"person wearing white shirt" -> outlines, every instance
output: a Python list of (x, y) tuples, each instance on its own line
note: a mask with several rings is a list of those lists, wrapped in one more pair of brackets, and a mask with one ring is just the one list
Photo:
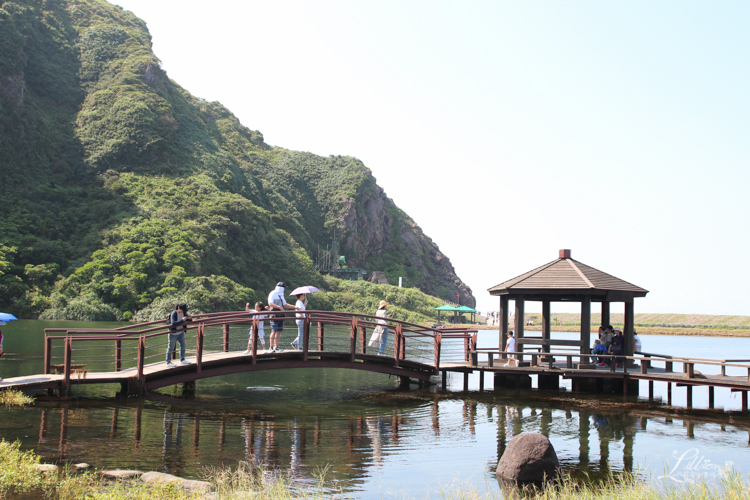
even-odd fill
[[(514, 338), (514, 334), (512, 331), (507, 333), (507, 340), (506, 347), (505, 351), (509, 353), (511, 352), (515, 352), (516, 339)], [(517, 364), (517, 360), (515, 359), (515, 355), (511, 354), (508, 354), (508, 361), (506, 365)]]
[[(295, 307), (287, 303), (284, 297), (284, 292), (285, 286), (284, 282), (279, 282), (273, 291), (269, 293), (268, 300), (268, 307), (270, 311), (283, 311), (285, 309), (296, 309)], [(279, 340), (284, 327), (283, 315), (271, 320), (271, 328), (270, 345), (271, 351), (279, 351), (278, 346)]]
[(304, 318), (305, 314), (301, 312), (306, 310), (306, 306), (308, 302), (304, 293), (296, 295), (297, 299), (294, 307), (298, 311), (296, 314), (296, 322), (298, 330), (298, 335), (296, 339), (291, 343), (292, 349), (299, 349), (299, 345), (303, 338)]

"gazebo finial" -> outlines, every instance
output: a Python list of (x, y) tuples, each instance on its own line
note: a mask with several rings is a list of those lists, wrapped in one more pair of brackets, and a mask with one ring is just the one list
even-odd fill
[(571, 258), (571, 250), (569, 249), (560, 249), (559, 252), (559, 258), (563, 259), (564, 258)]

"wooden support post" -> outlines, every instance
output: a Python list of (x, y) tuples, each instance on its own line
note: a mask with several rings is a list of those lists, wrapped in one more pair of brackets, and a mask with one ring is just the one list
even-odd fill
[(715, 400), (714, 397), (714, 386), (708, 386), (708, 405), (709, 409), (714, 409)]
[(357, 317), (353, 317), (351, 322), (350, 333), (350, 361), (354, 362), (356, 358), (356, 339), (358, 327), (358, 322)]
[[(440, 358), (442, 342), (442, 334), (437, 333), (434, 338), (434, 358), (435, 374), (438, 374), (440, 365)], [(445, 374), (445, 372), (442, 373)]]
[(748, 410), (748, 391), (742, 391), (742, 412), (747, 412)]
[(466, 392), (468, 391), (469, 381), (469, 373), (468, 371), (463, 373), (463, 391)]
[(310, 327), (310, 316), (306, 313), (303, 324), (303, 337), (302, 341), (303, 345), (302, 350), (303, 348), (303, 362), (308, 360), (309, 347)]
[(70, 336), (66, 336), (65, 340), (64, 355), (64, 390), (66, 395), (70, 387), (70, 377), (71, 375), (70, 370), (72, 354), (72, 340)]
[[(500, 299), (499, 322), (499, 347), (501, 351), (505, 351), (508, 329), (508, 304), (509, 301), (507, 296), (502, 296)], [(507, 354), (501, 354), (502, 359), (507, 359)]]
[[(623, 331), (625, 347), (625, 356), (633, 356), (634, 352), (633, 336), (634, 324), (634, 299), (630, 298), (624, 302), (624, 331)], [(624, 364), (632, 363), (632, 360), (628, 360), (626, 359)]]
[[(545, 340), (550, 340), (551, 336), (551, 304), (549, 300), (544, 300), (542, 303), (542, 338)], [(542, 350), (545, 354), (550, 352), (550, 345), (542, 345)]]
[(653, 400), (654, 396), (654, 381), (649, 379), (648, 384), (649, 396), (649, 400)]
[[(251, 349), (251, 364), (253, 365), (257, 364), (257, 348), (259, 336), (259, 332), (260, 320), (257, 315), (252, 318), (252, 326)], [(270, 345), (270, 336), (269, 338), (269, 347)], [(203, 332), (200, 334), (203, 335)]]
[(402, 327), (401, 323), (398, 323), (395, 328), (394, 343), (394, 366), (399, 368), (399, 363), (401, 351), (401, 343), (403, 342), (403, 338)]
[(722, 364), (721, 367), (721, 376), (724, 377), (726, 376), (726, 366)]
[(691, 409), (693, 405), (693, 397), (692, 399), (693, 393), (693, 386), (691, 385), (686, 385), (686, 393), (687, 409)]
[(196, 333), (196, 372), (200, 373), (202, 369), (202, 361), (204, 338), (204, 324), (202, 323), (198, 325)]
[(683, 364), (685, 373), (686, 373), (688, 379), (690, 379), (694, 378), (694, 363), (690, 362), (691, 363), (685, 363)]
[(366, 327), (364, 326), (360, 326), (360, 350), (362, 354), (366, 354)]
[(483, 370), (479, 370), (479, 391), (482, 392), (484, 391), (484, 377), (485, 373)]
[(44, 355), (44, 373), (45, 375), (50, 373), (52, 345), (51, 346), (52, 340), (50, 337), (45, 336)]
[(122, 365), (122, 341), (119, 339), (115, 341), (115, 371), (117, 372), (121, 371)]
[[(582, 355), (586, 355), (590, 354), (591, 348), (590, 342), (591, 322), (591, 297), (587, 295), (581, 299), (581, 319), (580, 352)], [(589, 363), (589, 356), (582, 356), (580, 360), (581, 363)]]
[(525, 313), (525, 300), (523, 296), (518, 296), (515, 300), (515, 326), (516, 350), (517, 354), (516, 355), (519, 362), (523, 360), (523, 352), (524, 348), (523, 344), (519, 342), (524, 336), (524, 331), (525, 323), (524, 319)]
[(319, 322), (317, 323), (318, 327), (318, 350), (323, 352), (324, 348), (324, 324), (323, 322)]
[(668, 382), (667, 383), (667, 405), (671, 406), (672, 404), (672, 383)]
[(442, 372), (442, 387), (444, 391), (447, 387), (447, 372), (448, 371), (444, 370)]
[(229, 324), (223, 324), (223, 351), (225, 352), (229, 352)]
[(665, 372), (667, 372), (669, 373), (673, 372), (673, 362), (670, 361), (666, 361), (665, 364)]
[(140, 335), (139, 339), (138, 354), (138, 381), (140, 386), (142, 386), (144, 379), (145, 350), (145, 337)]
[(601, 325), (606, 328), (610, 323), (610, 302), (605, 300), (601, 305)]

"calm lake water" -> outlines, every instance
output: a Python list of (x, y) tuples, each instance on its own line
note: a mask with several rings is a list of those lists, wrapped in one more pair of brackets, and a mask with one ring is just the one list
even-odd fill
[[(117, 386), (76, 388), (74, 399), (42, 398), (29, 408), (0, 408), (0, 438), (20, 441), (24, 449), (33, 449), (49, 462), (86, 462), (98, 468), (128, 468), (163, 471), (186, 477), (198, 477), (205, 466), (235, 466), (240, 460), (255, 461), (268, 465), (270, 473), (289, 475), (302, 485), (314, 483), (320, 471), (328, 467), (328, 485), (364, 499), (436, 496), (441, 486), (462, 485), (483, 492), (501, 492), (493, 472), (510, 438), (521, 432), (542, 432), (550, 438), (565, 470), (576, 476), (597, 476), (608, 471), (643, 470), (647, 476), (676, 484), (702, 477), (715, 480), (728, 466), (750, 474), (749, 420), (729, 415), (671, 417), (660, 411), (660, 404), (633, 397), (575, 395), (568, 392), (493, 390), (478, 393), (478, 375), (470, 377), (470, 391), (462, 392), (463, 376), (450, 377), (447, 392), (434, 387), (422, 390), (397, 391), (397, 380), (383, 375), (345, 370), (299, 369), (249, 373), (198, 381), (194, 396), (182, 396), (180, 388), (168, 388), (143, 398), (112, 399)], [(17, 321), (3, 327), (7, 355), (0, 359), (0, 377), (42, 373), (43, 327), (73, 326), (71, 322)], [(750, 347), (750, 339), (710, 337), (643, 336), (644, 351), (718, 358), (738, 357)], [(716, 389), (716, 404), (730, 410), (740, 409), (739, 398)], [(479, 332), (480, 346), (496, 345), (498, 332), (484, 330)], [(707, 396), (700, 387), (694, 391), (695, 407), (706, 406)], [(674, 405), (685, 405), (685, 389), (673, 389)], [(79, 327), (111, 327), (102, 323), (77, 323)], [(657, 399), (667, 391), (656, 383)], [(696, 367), (707, 374), (717, 370), (710, 367)], [(492, 377), (486, 377), (485, 387), (492, 389)], [(554, 334), (558, 338), (571, 338), (574, 334)]]

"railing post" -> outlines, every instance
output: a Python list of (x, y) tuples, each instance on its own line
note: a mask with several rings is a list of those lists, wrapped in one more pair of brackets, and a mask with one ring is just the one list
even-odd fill
[(204, 324), (202, 323), (198, 325), (196, 339), (196, 369), (197, 373), (200, 373), (202, 369), (202, 359), (204, 340)]
[(226, 324), (223, 324), (223, 351), (225, 352), (229, 352), (229, 324), (224, 323)]
[(464, 346), (465, 362), (469, 362), (470, 360), (469, 354), (470, 348), (470, 341), (468, 336), (464, 337)]
[(354, 362), (356, 358), (356, 340), (357, 328), (358, 324), (357, 317), (354, 317), (351, 322), (350, 337), (350, 362)]
[(67, 331), (66, 333), (64, 353), (64, 384), (65, 392), (69, 391), (70, 383), (70, 372), (72, 353), (72, 341), (71, 337), (67, 336)]
[(399, 363), (401, 351), (401, 345), (403, 341), (402, 324), (397, 324), (395, 329), (394, 344), (394, 366), (399, 368)]
[(52, 340), (49, 336), (45, 336), (44, 357), (44, 374), (50, 374), (51, 360), (51, 356), (52, 346), (51, 344)]
[(318, 350), (323, 352), (324, 348), (324, 324), (321, 320), (317, 323), (318, 327)]
[(139, 337), (138, 354), (138, 380), (140, 385), (142, 385), (144, 380), (144, 375), (145, 353), (145, 339), (144, 335)]
[(442, 334), (438, 334), (434, 337), (435, 361), (435, 375), (439, 374), (440, 358), (442, 338)]
[(119, 340), (115, 340), (115, 371), (117, 372), (121, 371), (122, 364), (121, 357), (122, 345), (122, 341), (118, 339)]
[[(258, 335), (260, 323), (259, 319), (256, 315), (252, 320), (252, 326), (251, 349), (251, 364), (254, 365), (257, 363), (257, 349)], [(269, 347), (270, 345), (270, 336), (269, 338)]]
[(303, 348), (303, 361), (307, 361), (308, 359), (309, 346), (310, 328), (310, 317), (308, 313), (304, 313), (303, 328), (303, 336), (302, 340)]
[(362, 354), (366, 354), (366, 330), (365, 326), (361, 326), (360, 329), (360, 349)]

